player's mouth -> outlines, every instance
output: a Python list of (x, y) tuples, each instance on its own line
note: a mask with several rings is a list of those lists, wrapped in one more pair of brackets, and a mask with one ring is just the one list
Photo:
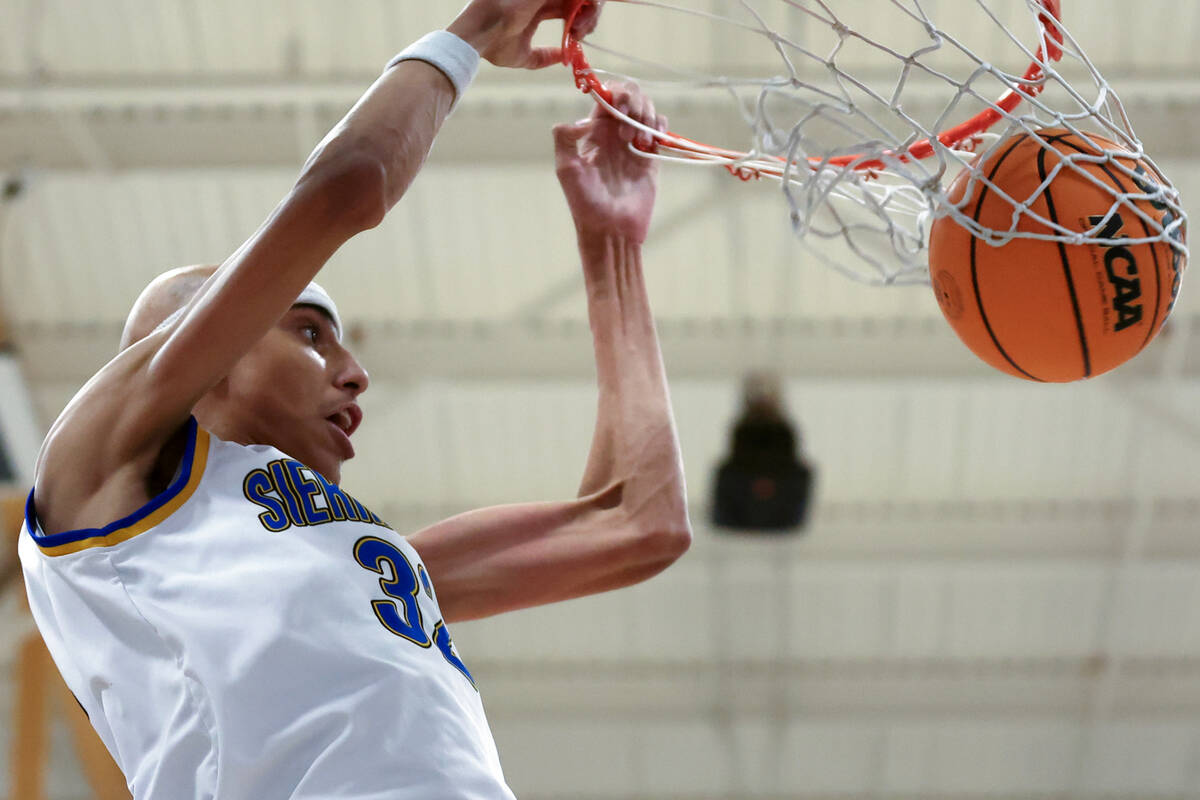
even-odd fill
[(355, 451), (350, 439), (361, 423), (363, 416), (361, 409), (356, 403), (349, 403), (341, 406), (338, 410), (326, 417), (326, 421), (330, 424), (335, 432), (335, 436), (340, 442), (347, 459), (353, 458)]

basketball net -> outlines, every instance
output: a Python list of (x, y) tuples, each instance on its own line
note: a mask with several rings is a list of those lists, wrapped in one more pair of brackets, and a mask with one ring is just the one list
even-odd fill
[[(657, 146), (645, 156), (686, 164), (723, 167), (743, 180), (774, 179), (781, 184), (795, 235), (819, 260), (852, 279), (882, 285), (928, 283), (927, 243), (932, 220), (947, 215), (993, 246), (1025, 236), (1075, 244), (1115, 245), (1101, 235), (1110, 216), (1124, 210), (1146, 221), (1153, 237), (1121, 240), (1124, 244), (1165, 241), (1186, 260), (1186, 219), (1178, 194), (1144, 152), (1118, 97), (1060, 21), (1060, 0), (766, 0), (610, 0), (599, 30), (585, 41), (564, 36), (564, 61), (573, 69), (577, 85), (619, 116), (604, 85), (611, 80), (636, 81), (673, 120), (680, 117), (673, 103), (705, 131), (655, 134)], [(1068, 129), (1095, 144), (1094, 152), (1055, 157), (1059, 165), (1031, 197), (1008, 197), (978, 171), (971, 178), (999, 193), (1014, 209), (1008, 229), (986, 228), (963, 211), (970, 189), (957, 206), (946, 197), (949, 186), (960, 171), (982, 163), (1009, 136), (1051, 127)], [(1107, 215), (1088, 231), (1071, 230), (1030, 210), (1036, 197), (1062, 170), (1073, 170), (1099, 186), (1099, 181), (1076, 163), (1099, 159), (1128, 176), (1139, 192), (1124, 194), (1108, 186), (1113, 201)], [(954, 31), (940, 26), (926, 10), (940, 7), (955, 15)], [(1119, 150), (1086, 136), (1090, 132), (1118, 144)], [(1151, 167), (1155, 174), (1134, 170), (1138, 159)], [(575, 0), (580, 11), (591, 0)], [(1151, 219), (1144, 206), (1158, 210)]]

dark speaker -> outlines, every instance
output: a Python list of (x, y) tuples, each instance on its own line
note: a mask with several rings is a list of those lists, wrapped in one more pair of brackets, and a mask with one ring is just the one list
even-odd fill
[(713, 523), (720, 527), (768, 532), (792, 532), (800, 530), (807, 522), (814, 480), (814, 470), (799, 453), (797, 436), (793, 426), (784, 414), (776, 383), (757, 377), (747, 382), (746, 404), (732, 434), (732, 452), (717, 469), (712, 515)]

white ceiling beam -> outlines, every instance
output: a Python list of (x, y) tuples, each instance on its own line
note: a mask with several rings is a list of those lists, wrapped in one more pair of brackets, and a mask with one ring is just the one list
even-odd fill
[[(1083, 719), (1093, 672), (1086, 659), (924, 660), (777, 660), (770, 662), (741, 655), (726, 661), (679, 662), (624, 658), (609, 663), (541, 657), (536, 661), (482, 655), (485, 645), (476, 644), (470, 668), (489, 685), (489, 714), (519, 715), (553, 708), (557, 715), (651, 719), (709, 716), (711, 700), (729, 712), (731, 722), (749, 717), (781, 720), (783, 727), (798, 718), (823, 721), (842, 720), (870, 726), (904, 723), (996, 720), (1006, 722), (1060, 720), (1077, 722)], [(1135, 719), (1189, 719), (1200, 710), (1200, 663), (1149, 659), (1129, 669), (1130, 690), (1112, 721)], [(713, 697), (712, 691), (728, 668), (736, 674), (727, 695)], [(473, 633), (468, 626), (462, 626), (461, 640), (469, 642)], [(787, 688), (782, 707), (777, 683)], [(1169, 680), (1171, 688), (1152, 689)], [(664, 677), (678, 682), (664, 687)]]
[[(140, 76), (95, 83), (0, 82), (0, 111), (15, 112), (42, 111), (152, 110), (247, 109), (292, 107), (304, 103), (316, 105), (353, 103), (378, 76), (367, 74), (345, 79), (301, 79), (248, 76), (236, 77), (200, 74), (178, 78), (159, 76), (149, 81)], [(561, 105), (580, 98), (565, 70), (552, 70), (515, 79), (508, 75), (485, 74), (463, 99), (459, 110), (499, 106), (529, 109), (552, 104)], [(1140, 76), (1111, 81), (1129, 109), (1152, 106), (1194, 105), (1200, 101), (1200, 76)], [(727, 99), (687, 88), (657, 88), (654, 95), (659, 106), (729, 108)], [(946, 83), (913, 77), (907, 83), (906, 105), (949, 101)]]
[[(92, 134), (120, 169), (285, 165), (297, 168), (302, 159), (284, 138), (313, 136), (312, 142), (299, 142), (304, 155), (369, 86), (372, 75), (341, 81), (232, 80), (82, 85), (0, 85), (0, 168), (24, 162), (36, 167), (69, 170), (89, 169), (89, 162), (77, 156), (57, 138), (43, 135), (54, 114), (69, 113), (84, 115)], [(562, 76), (545, 75), (526, 83), (493, 77), (472, 88), (443, 132), (436, 157), (445, 162), (522, 162), (546, 158), (549, 126), (580, 115), (589, 104)], [(1200, 135), (1200, 81), (1137, 80), (1122, 87), (1128, 110), (1151, 153), (1158, 158), (1194, 158), (1189, 142)], [(724, 98), (683, 90), (660, 90), (655, 93), (656, 104), (670, 114), (673, 128), (683, 133), (701, 129), (723, 144), (747, 145), (751, 131)], [(944, 89), (926, 95), (917, 92), (905, 102), (906, 111), (920, 117), (945, 103)], [(263, 141), (278, 141), (285, 146), (263, 149)], [(227, 135), (213, 136), (214, 127), (227, 129)], [(170, 138), (170, 147), (162, 147), (163, 137)]]
[[(715, 529), (709, 522), (705, 498), (694, 498), (691, 516), (695, 537), (692, 556), (712, 551), (732, 561), (764, 562), (786, 570), (792, 553), (801, 553), (805, 565), (877, 567), (882, 564), (948, 566), (965, 564), (1027, 566), (1034, 569), (1051, 564), (1064, 570), (1098, 568), (1121, 559), (1121, 536), (1130, 526), (1134, 511), (1131, 499), (1061, 503), (1012, 499), (986, 503), (908, 502), (817, 502), (811, 516), (810, 533), (780, 536), (735, 534)], [(1184, 564), (1200, 560), (1200, 537), (1195, 537), (1195, 520), (1200, 514), (1200, 502), (1157, 501), (1144, 546), (1145, 562)], [(376, 510), (398, 531), (412, 532), (465, 511), (470, 507), (411, 507), (383, 501)], [(792, 608), (780, 608), (778, 637), (782, 637)], [(949, 638), (943, 619), (940, 641)]]
[[(94, 84), (58, 84), (0, 85), (0, 111), (11, 113), (45, 112), (149, 111), (169, 112), (176, 111), (290, 109), (300, 106), (350, 106), (366, 91), (377, 76), (365, 75), (358, 79), (294, 81), (208, 79), (204, 76), (172, 82), (165, 79), (154, 84), (143, 80)], [(459, 109), (499, 106), (510, 107), (515, 104), (538, 106), (579, 98), (564, 75), (563, 82), (499, 83), (475, 87), (464, 97)]]
[(55, 121), (65, 137), (75, 149), (81, 160), (89, 170), (99, 172), (112, 172), (114, 163), (103, 146), (90, 129), (83, 114), (77, 111), (63, 111), (54, 115)]
[[(897, 318), (887, 319), (658, 319), (658, 330), (666, 364), (672, 378), (726, 378), (743, 374), (748, 367), (773, 370), (786, 377), (897, 379), (946, 378), (1009, 380), (970, 354), (940, 318)], [(390, 322), (349, 319), (356, 353), (376, 377), (385, 380), (591, 379), (594, 374), (591, 333), (586, 321), (516, 321), (441, 320)], [(121, 322), (25, 323), (14, 331), (32, 381), (84, 381), (115, 354)], [(1159, 340), (1112, 375), (1099, 378), (1114, 385), (1159, 380), (1166, 351)], [(1193, 348), (1182, 365), (1181, 379), (1200, 379), (1200, 349)], [(1180, 317), (1175, 324), (1200, 329), (1200, 317)]]

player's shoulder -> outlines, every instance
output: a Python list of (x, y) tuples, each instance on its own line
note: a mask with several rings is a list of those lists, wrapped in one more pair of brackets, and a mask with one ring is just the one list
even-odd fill
[(77, 392), (51, 426), (40, 450), (35, 473), (36, 496), (53, 499), (64, 511), (49, 510), (50, 517), (71, 513), (86, 514), (92, 497), (112, 493), (114, 483), (128, 482), (135, 473), (147, 476), (159, 459), (164, 447), (188, 420), (186, 411), (178, 420), (163, 422), (153, 412), (157, 391), (152, 369), (154, 358), (163, 343), (164, 334), (157, 332), (122, 351), (98, 370)]
[(155, 433), (138, 429), (137, 416), (144, 399), (137, 396), (137, 366), (117, 359), (111, 362), (78, 392), (53, 424), (39, 452), (33, 494), (36, 519), (47, 534), (98, 527), (129, 515), (154, 497), (177, 468), (189, 436), (189, 418), (181, 419), (171, 430)]

